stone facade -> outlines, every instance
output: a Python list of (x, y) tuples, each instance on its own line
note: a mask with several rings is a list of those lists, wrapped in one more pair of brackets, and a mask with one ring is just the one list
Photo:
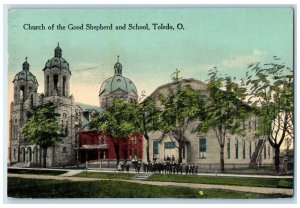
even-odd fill
[(29, 71), (29, 65), (26, 60), (23, 65), (23, 70), (16, 75), (14, 81), (14, 100), (11, 105), (10, 135), (10, 152), (9, 157), (10, 163), (25, 162), (29, 166), (36, 166), (41, 165), (42, 157), (42, 150), (37, 144), (28, 144), (24, 141), (24, 137), (21, 133), (21, 129), (24, 125), (27, 119), (26, 115), (28, 111), (32, 111), (36, 107), (51, 102), (57, 107), (57, 112), (59, 115), (58, 120), (60, 124), (63, 137), (62, 141), (53, 147), (47, 149), (47, 166), (57, 166), (75, 164), (76, 160), (76, 153), (74, 149), (76, 148), (76, 131), (78, 131), (81, 119), (82, 110), (79, 106), (75, 105), (73, 96), (69, 95), (70, 91), (70, 81), (71, 73), (68, 62), (62, 58), (62, 50), (58, 45), (55, 49), (54, 57), (46, 62), (44, 69), (44, 82), (45, 84), (44, 93), (37, 93), (38, 84), (36, 79)]
[[(189, 125), (187, 131), (185, 132), (184, 139), (185, 143), (182, 158), (183, 158), (182, 163), (193, 163), (200, 164), (204, 167), (205, 165), (210, 166), (215, 166), (215, 168), (219, 168), (220, 158), (220, 148), (214, 131), (210, 130), (206, 133), (199, 133), (191, 131), (198, 125), (199, 121), (198, 119)], [(230, 166), (243, 167), (248, 167), (250, 163), (253, 154), (256, 150), (256, 145), (261, 138), (255, 138), (255, 132), (258, 126), (258, 120), (255, 116), (251, 116), (241, 125), (243, 126), (246, 136), (232, 135), (228, 135), (224, 149), (225, 168)], [(178, 141), (176, 140), (176, 136), (163, 136), (161, 131), (149, 132), (150, 141), (149, 145), (150, 155), (150, 160), (155, 159), (159, 161), (163, 161), (174, 156), (176, 161), (178, 160)], [(273, 149), (268, 142), (264, 142), (262, 148), (259, 162), (265, 164), (269, 164), (273, 163), (273, 158), (274, 154)], [(189, 86), (196, 90), (199, 90), (204, 95), (208, 95), (206, 84), (200, 81), (193, 79), (185, 79), (181, 82), (183, 86)], [(169, 88), (176, 88), (175, 82), (158, 87), (149, 97), (154, 97), (160, 94), (167, 95)], [(146, 163), (146, 147), (144, 147), (144, 154), (143, 159)]]

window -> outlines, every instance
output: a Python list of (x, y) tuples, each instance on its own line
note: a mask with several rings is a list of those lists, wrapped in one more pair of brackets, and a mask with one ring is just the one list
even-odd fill
[(257, 130), (257, 122), (255, 118), (254, 123), (254, 130)]
[(135, 136), (135, 144), (138, 145), (139, 141), (139, 140), (138, 136)]
[(47, 84), (46, 95), (49, 96), (49, 75), (47, 75), (46, 80)]
[(57, 90), (58, 84), (58, 75), (54, 75), (53, 78), (54, 90)]
[(185, 159), (185, 146), (183, 144), (182, 151), (182, 159)]
[(64, 75), (63, 80), (63, 96), (66, 96), (66, 78)]
[(155, 156), (159, 154), (159, 142), (157, 141), (153, 141), (153, 154), (156, 159), (156, 157)]
[(13, 151), (13, 155), (15, 158), (16, 154), (16, 149), (14, 149)]
[(271, 156), (270, 151), (270, 145), (268, 145), (268, 159), (270, 159), (270, 154)]
[(23, 86), (21, 86), (20, 91), (20, 101), (24, 101), (25, 100), (24, 95), (25, 97), (24, 93), (25, 95), (25, 87)]
[(165, 149), (172, 149), (176, 147), (175, 142), (165, 142), (164, 145), (165, 145)]
[(246, 144), (244, 140), (243, 143), (243, 159), (246, 159)]
[(63, 153), (66, 153), (66, 147), (63, 147)]
[(236, 147), (235, 152), (235, 158), (238, 159), (239, 151), (238, 152), (239, 148), (239, 144), (238, 139), (236, 140), (235, 149)]
[(202, 158), (206, 158), (207, 146), (207, 142), (206, 138), (202, 137), (203, 138), (199, 138), (199, 157)]
[(66, 121), (65, 134), (65, 136), (68, 136), (68, 121)]
[(227, 158), (230, 159), (230, 138), (228, 138), (227, 141)]
[(130, 137), (130, 142), (129, 140), (130, 145), (133, 145), (134, 143), (134, 138), (132, 137)]
[(253, 143), (249, 142), (249, 157), (251, 160), (252, 156), (252, 144)]
[(264, 159), (266, 159), (266, 145), (264, 145)]
[(34, 103), (33, 99), (33, 95), (31, 93), (30, 102), (30, 107), (33, 108), (33, 101)]

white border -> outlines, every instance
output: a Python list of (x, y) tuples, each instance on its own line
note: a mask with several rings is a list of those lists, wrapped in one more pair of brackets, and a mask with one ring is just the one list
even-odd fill
[[(7, 118), (8, 109), (7, 100), (7, 63), (8, 57), (6, 52), (7, 50), (7, 27), (6, 18), (8, 8), (38, 8), (42, 7), (47, 8), (83, 8), (99, 6), (104, 7), (193, 7), (197, 6), (208, 7), (263, 7), (261, 6), (276, 7), (289, 6), (294, 5), (295, 9), (295, 68), (296, 70), (296, 60), (299, 60), (299, 56), (297, 53), (298, 43), (296, 40), (297, 29), (299, 23), (297, 13), (297, 0), (288, 0), (283, 2), (268, 0), (258, 1), (260, 0), (231, 1), (220, 1), (215, 0), (200, 2), (203, 5), (199, 5), (195, 0), (175, 1), (164, 1), (160, 0), (144, 1), (144, 5), (136, 5), (140, 3), (136, 0), (116, 1), (118, 0), (105, 0), (101, 1), (101, 5), (96, 5), (100, 2), (96, 0), (84, 0), (85, 5), (81, 5), (82, 2), (72, 0), (68, 2), (57, 0), (42, 2), (34, 0), (27, 1), (17, 0), (3, 0), (1, 9), (3, 16), (1, 16), (1, 37), (1, 45), (3, 48), (2, 54), (0, 61), (3, 65), (3, 72), (0, 81), (0, 86), (3, 86), (0, 96), (0, 115), (4, 115), (0, 123), (2, 139), (3, 142), (0, 148), (0, 154), (4, 156), (1, 162), (3, 171), (0, 171), (0, 175), (3, 180), (2, 186), (5, 186), (0, 191), (0, 195), (2, 203), (9, 203), (9, 201), (3, 201), (6, 190), (6, 179), (7, 175), (5, 171), (7, 167), (6, 164), (6, 153), (7, 149), (6, 140), (7, 136), (6, 127), (8, 123)], [(151, 205), (142, 205), (147, 207), (160, 206), (150, 204), (176, 204), (171, 207), (182, 207), (184, 203), (192, 207), (199, 207), (199, 204), (204, 204), (208, 207), (219, 205), (223, 207), (241, 207), (241, 202), (243, 207), (253, 207), (253, 203), (257, 205), (264, 206), (264, 204), (271, 204), (272, 208), (275, 207), (283, 206), (288, 203), (296, 203), (294, 204), (289, 204), (288, 207), (296, 207), (297, 201), (295, 197), (293, 200), (286, 200), (282, 199), (278, 200), (254, 200), (256, 201), (249, 200), (193, 200), (169, 199), (165, 200), (149, 199), (114, 199), (84, 200), (80, 199), (60, 200), (17, 200), (13, 202), (19, 205), (14, 205), (2, 204), (6, 207), (17, 206), (21, 205), (23, 207), (34, 207), (39, 206), (40, 203), (51, 203), (51, 207), (57, 207), (57, 204), (64, 204), (73, 203), (72, 208), (73, 206), (80, 207), (86, 203), (93, 207), (99, 207), (99, 203), (107, 204), (111, 207), (120, 207), (120, 205), (125, 203), (127, 203), (121, 207), (129, 207), (141, 206), (140, 204), (146, 203)], [(298, 82), (295, 83), (296, 101), (295, 100), (297, 110), (298, 98)], [(296, 149), (299, 149), (299, 142), (297, 142), (297, 131), (296, 133)], [(298, 73), (295, 69), (296, 80), (298, 80)], [(295, 195), (298, 199), (298, 192), (295, 188)], [(298, 182), (295, 178), (295, 184), (298, 188)], [(298, 154), (295, 154), (296, 160), (298, 162)], [(298, 173), (299, 169), (298, 165), (296, 165), (297, 170), (296, 173)], [(296, 111), (296, 119), (298, 116), (298, 111)], [(37, 3), (40, 5), (32, 5)], [(297, 125), (297, 119), (296, 120), (296, 127)], [(71, 3), (72, 5), (65, 3)], [(20, 204), (27, 203), (24, 205)]]

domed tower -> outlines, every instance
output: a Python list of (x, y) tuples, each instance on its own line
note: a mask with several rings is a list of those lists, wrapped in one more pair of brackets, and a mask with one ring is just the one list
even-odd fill
[(104, 81), (100, 88), (99, 95), (100, 107), (104, 107), (108, 105), (114, 98), (117, 98), (125, 100), (129, 102), (137, 102), (138, 98), (138, 96), (137, 89), (135, 85), (131, 80), (127, 78), (122, 76), (122, 65), (119, 61), (119, 55), (118, 58), (117, 62), (114, 66), (114, 76), (109, 78)]
[(71, 71), (70, 71), (68, 62), (63, 58), (62, 57), (62, 50), (59, 46), (59, 42), (58, 45), (55, 49), (54, 52), (54, 57), (50, 59), (47, 61), (43, 70), (44, 72), (44, 91), (45, 97), (55, 96), (68, 97), (69, 97), (70, 89), (70, 83)]
[(29, 67), (30, 67), (29, 63), (27, 61), (27, 57), (26, 57), (22, 67), (22, 71), (16, 74), (13, 81), (14, 87), (14, 104), (24, 103), (29, 96), (31, 92), (37, 92), (38, 84), (36, 77), (29, 71)]

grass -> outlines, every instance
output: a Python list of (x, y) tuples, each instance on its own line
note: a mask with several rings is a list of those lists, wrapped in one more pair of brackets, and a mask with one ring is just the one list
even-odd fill
[(25, 174), (29, 174), (46, 175), (60, 175), (66, 173), (67, 173), (67, 171), (51, 170), (44, 170), (28, 169), (15, 169), (9, 168), (8, 171), (8, 173)]
[(117, 179), (130, 180), (137, 174), (131, 173), (118, 173), (120, 172), (113, 173), (95, 172), (82, 172), (74, 176), (77, 177), (82, 177), (93, 178), (110, 179)]
[(8, 177), (8, 196), (15, 198), (213, 198), (236, 199), (259, 198), (285, 198), (290, 196), (278, 194), (260, 194), (240, 192), (229, 191), (214, 189), (204, 189), (200, 190), (187, 188), (171, 187), (162, 187), (158, 186), (137, 184), (124, 182), (108, 181), (81, 182), (61, 181), (57, 180), (27, 179), (12, 177)]
[(223, 177), (217, 176), (219, 177), (197, 176), (173, 175), (164, 175), (154, 174), (148, 178), (148, 180), (155, 181), (169, 182), (188, 183), (214, 184), (225, 185), (236, 185), (240, 186), (261, 187), (283, 188), (293, 188), (293, 179), (284, 179), (262, 178), (249, 178), (227, 177)]

